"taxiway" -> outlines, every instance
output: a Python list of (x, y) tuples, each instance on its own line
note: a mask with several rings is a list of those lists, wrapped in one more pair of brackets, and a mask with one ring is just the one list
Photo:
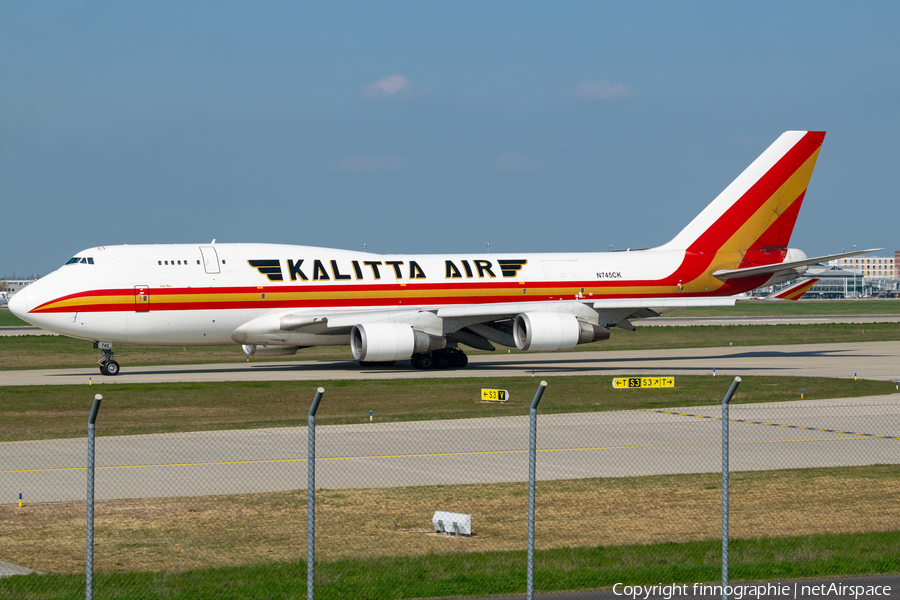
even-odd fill
[(644, 374), (665, 375), (706, 375), (716, 371), (717, 375), (760, 375), (853, 378), (900, 381), (900, 341), (841, 344), (819, 344), (622, 351), (602, 351), (535, 354), (495, 354), (470, 357), (468, 368), (453, 370), (415, 370), (405, 360), (386, 368), (364, 368), (354, 361), (296, 361), (133, 367), (123, 364), (121, 375), (105, 378), (95, 368), (0, 371), (0, 386), (17, 385), (70, 385), (140, 383), (239, 381), (304, 381), (354, 379), (511, 377), (536, 377), (590, 375), (620, 376)]
[[(329, 489), (446, 485), (527, 481), (529, 417), (528, 416), (322, 426), (317, 428), (317, 486)], [(96, 499), (111, 499), (271, 492), (306, 488), (306, 427), (97, 437)], [(540, 415), (539, 422), (537, 477), (543, 480), (717, 472), (721, 467), (721, 406)], [(835, 400), (735, 405), (731, 411), (731, 469), (737, 471), (898, 463), (900, 438), (900, 395)], [(85, 494), (85, 439), (0, 442), (0, 476), (6, 489), (21, 491), (26, 502), (81, 501)]]

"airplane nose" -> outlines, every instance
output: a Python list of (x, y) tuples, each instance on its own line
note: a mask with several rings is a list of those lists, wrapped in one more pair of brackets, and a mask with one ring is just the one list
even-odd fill
[(28, 295), (27, 288), (24, 288), (12, 296), (8, 302), (8, 308), (14, 315), (20, 319), (25, 320), (28, 310)]

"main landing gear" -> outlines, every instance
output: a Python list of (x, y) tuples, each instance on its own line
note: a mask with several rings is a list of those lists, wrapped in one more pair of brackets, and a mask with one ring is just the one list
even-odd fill
[(98, 362), (101, 374), (107, 376), (114, 376), (119, 374), (120, 370), (120, 365), (113, 358), (117, 356), (112, 350), (112, 344), (108, 342), (95, 342), (93, 347), (101, 350), (101, 358)]
[(411, 362), (414, 368), (423, 370), (435, 368), (435, 369), (462, 368), (467, 365), (468, 359), (465, 353), (457, 348), (447, 348), (428, 353), (412, 355)]
[(394, 365), (396, 361), (359, 361), (360, 367), (389, 367)]

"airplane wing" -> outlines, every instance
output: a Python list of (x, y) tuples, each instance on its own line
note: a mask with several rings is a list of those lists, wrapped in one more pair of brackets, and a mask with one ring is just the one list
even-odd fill
[(786, 288), (781, 290), (777, 293), (771, 294), (765, 297), (765, 301), (792, 300), (797, 301), (812, 288), (819, 280), (818, 278), (806, 279), (802, 279), (796, 283)]
[(706, 298), (661, 298), (558, 301), (550, 302), (472, 304), (453, 306), (418, 307), (414, 309), (371, 311), (335, 311), (263, 316), (242, 326), (232, 336), (234, 340), (244, 344), (303, 345), (303, 335), (347, 337), (356, 326), (371, 327), (386, 324), (405, 324), (432, 336), (446, 336), (453, 341), (484, 350), (495, 350), (491, 342), (511, 347), (516, 346), (513, 329), (515, 321), (523, 314), (534, 315), (532, 319), (554, 319), (578, 324), (583, 339), (607, 339), (612, 326), (634, 331), (633, 319), (655, 317), (672, 310), (685, 307), (734, 306), (736, 297)]
[(713, 276), (721, 280), (726, 280), (767, 274), (776, 275), (788, 274), (793, 270), (798, 268), (829, 261), (878, 251), (883, 249), (870, 249), (864, 250), (792, 261), (754, 267), (734, 269), (730, 270), (721, 270), (713, 272)]

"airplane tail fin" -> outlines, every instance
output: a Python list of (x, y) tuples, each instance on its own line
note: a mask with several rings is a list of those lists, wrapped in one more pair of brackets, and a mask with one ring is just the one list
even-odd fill
[(717, 269), (735, 269), (779, 263), (785, 259), (789, 242), (825, 133), (821, 131), (789, 131), (784, 133), (768, 148), (681, 232), (660, 249), (681, 250), (693, 255), (702, 255), (710, 259), (710, 271)]

